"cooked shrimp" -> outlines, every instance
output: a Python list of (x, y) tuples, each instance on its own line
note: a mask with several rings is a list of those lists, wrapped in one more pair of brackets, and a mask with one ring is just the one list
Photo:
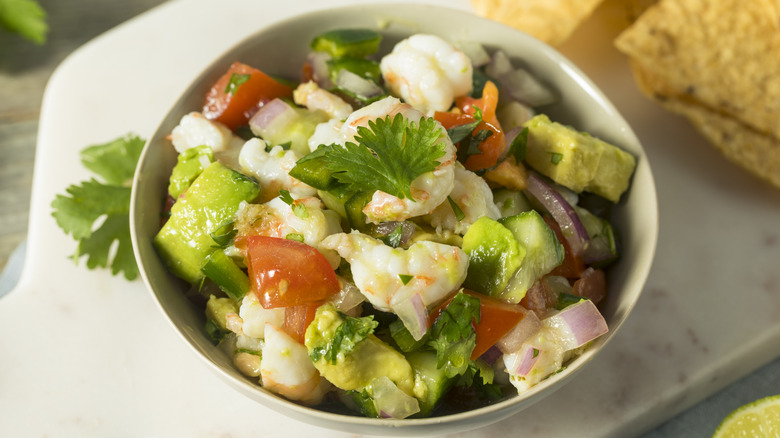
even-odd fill
[(454, 293), (465, 279), (468, 263), (467, 255), (458, 247), (427, 241), (416, 242), (407, 249), (393, 248), (372, 237), (354, 231), (350, 233), (340, 233), (327, 237), (322, 243), (323, 247), (334, 250), (350, 264), (354, 283), (370, 303), (379, 310), (389, 311), (400, 301), (418, 293), (426, 306), (435, 305)]
[(270, 151), (266, 152), (267, 143), (259, 138), (252, 138), (242, 146), (239, 156), (239, 163), (242, 170), (256, 177), (262, 188), (261, 202), (265, 202), (278, 195), (281, 189), (287, 190), (294, 196), (304, 197), (316, 195), (317, 190), (289, 175), (290, 170), (295, 166), (297, 161), (300, 157), (292, 150), (285, 150), (280, 146), (274, 146)]
[(315, 81), (309, 81), (300, 85), (293, 91), (293, 98), (295, 103), (311, 110), (320, 110), (324, 112), (331, 118), (342, 120), (348, 117), (353, 111), (353, 107), (339, 97), (319, 87)]
[(462, 52), (446, 41), (436, 36), (419, 34), (410, 37), (398, 43), (391, 53), (381, 59), (380, 68), (385, 82), (394, 93), (410, 104), (427, 114), (437, 111), (448, 111), (456, 97), (468, 94), (472, 88), (472, 77), (473, 69), (470, 59)]
[(200, 112), (192, 112), (182, 117), (180, 123), (173, 130), (171, 134), (171, 140), (176, 151), (180, 153), (190, 148), (205, 145), (211, 147), (214, 152), (226, 151), (232, 148), (239, 148), (243, 142), (239, 137), (235, 136), (229, 128), (221, 123), (207, 119)]
[(458, 164), (454, 168), (455, 180), (454, 187), (449, 196), (457, 205), (465, 216), (458, 220), (450, 202), (445, 201), (434, 210), (429, 217), (430, 223), (439, 232), (446, 230), (459, 234), (464, 234), (473, 222), (483, 216), (487, 216), (493, 219), (498, 219), (501, 213), (493, 201), (493, 194), (485, 180)]
[(264, 204), (257, 204), (241, 203), (237, 212), (234, 226), (239, 236), (259, 235), (272, 237), (287, 238), (292, 235), (303, 240), (307, 244), (318, 249), (328, 260), (335, 269), (339, 263), (339, 257), (334, 251), (322, 248), (320, 244), (325, 237), (332, 234), (341, 232), (340, 218), (336, 212), (325, 209), (321, 201), (315, 197), (307, 197), (295, 199), (292, 205), (288, 205), (279, 196)]
[(265, 309), (259, 302), (253, 293), (248, 293), (243, 299), (239, 311), (239, 315), (242, 322), (241, 328), (244, 335), (254, 338), (263, 339), (266, 322), (276, 326), (280, 326), (284, 323), (285, 313), (284, 308), (279, 308)]
[(322, 378), (309, 357), (307, 348), (296, 341), (282, 330), (271, 324), (265, 324), (265, 343), (262, 353), (261, 372), (262, 386), (289, 399), (312, 405), (320, 403), (324, 395), (330, 388), (330, 384)]

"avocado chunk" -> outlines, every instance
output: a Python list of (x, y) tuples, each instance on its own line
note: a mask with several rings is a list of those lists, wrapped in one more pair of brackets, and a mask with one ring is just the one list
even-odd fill
[(506, 288), (496, 295), (499, 298), (512, 303), (519, 303), (524, 297), (528, 289), (538, 280), (563, 262), (564, 250), (553, 231), (546, 223), (540, 214), (533, 209), (514, 216), (500, 219), (499, 222), (505, 226), (525, 249), (525, 257)]
[(622, 194), (627, 189), (637, 160), (630, 154), (606, 142), (556, 122), (552, 122), (545, 114), (538, 114), (523, 125), (528, 128), (526, 162), (537, 171), (547, 176), (557, 183), (567, 187), (576, 192), (588, 191), (603, 197), (613, 202), (617, 202)]
[(432, 412), (438, 403), (451, 387), (455, 379), (447, 377), (445, 367), (437, 368), (437, 362), (436, 353), (433, 351), (422, 350), (409, 353), (406, 356), (414, 371), (415, 384), (414, 389), (414, 395), (419, 400), (420, 410), (418, 416), (423, 417), (430, 416)]
[(230, 169), (218, 162), (213, 162), (193, 181), (191, 186), (182, 194), (171, 209), (171, 216), (155, 237), (153, 242), (156, 249), (170, 271), (175, 275), (193, 284), (199, 282), (203, 277), (201, 270), (207, 257), (215, 250), (216, 244), (210, 234), (221, 228), (223, 224), (231, 221), (241, 202), (254, 200), (260, 194), (260, 187), (255, 181), (240, 173)]
[(413, 396), (414, 376), (411, 366), (403, 355), (371, 333), (364, 332), (362, 337), (359, 327), (363, 325), (368, 318), (354, 318), (348, 322), (349, 317), (340, 312), (332, 304), (325, 304), (317, 309), (314, 320), (307, 329), (305, 335), (305, 343), (315, 367), (323, 377), (340, 389), (361, 391), (375, 379), (385, 375), (401, 390), (408, 395)]
[(214, 162), (213, 150), (208, 145), (203, 145), (188, 149), (178, 155), (177, 162), (172, 171), (169, 181), (168, 193), (176, 200), (183, 192), (187, 190), (192, 183), (201, 173), (207, 165)]
[(239, 311), (238, 307), (234, 301), (229, 298), (221, 297), (217, 297), (211, 294), (206, 304), (206, 308), (205, 313), (208, 320), (213, 322), (220, 330), (228, 331), (227, 324), (226, 315), (230, 313), (238, 313)]
[(499, 222), (487, 217), (482, 217), (469, 227), (463, 238), (462, 248), (469, 258), (469, 264), (466, 278), (463, 284), (464, 287), (487, 295), (496, 296), (506, 288), (513, 275), (521, 265), (526, 253), (525, 248), (521, 246), (513, 233)]

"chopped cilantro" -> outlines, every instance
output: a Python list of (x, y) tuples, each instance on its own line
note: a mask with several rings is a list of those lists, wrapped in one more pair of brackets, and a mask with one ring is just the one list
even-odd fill
[(404, 284), (402, 285), (407, 285), (414, 277), (415, 276), (404, 274), (399, 274), (398, 276), (401, 281)]
[(551, 163), (555, 165), (560, 164), (558, 163), (562, 160), (563, 156), (562, 154), (553, 152), (550, 152), (551, 156)]
[(464, 213), (458, 204), (449, 196), (447, 198), (452, 209), (455, 215), (457, 221), (461, 221), (465, 218), (465, 214)]
[(461, 144), (458, 150), (457, 157), (460, 162), (464, 162), (471, 156), (480, 154), (483, 152), (479, 149), (479, 145), (492, 135), (493, 135), (493, 131), (486, 129), (482, 129), (471, 136), (466, 144)]
[(288, 205), (290, 205), (292, 210), (296, 217), (303, 219), (305, 219), (309, 217), (308, 211), (305, 205), (295, 202), (288, 190), (280, 190), (280, 199)]
[(474, 121), (461, 125), (456, 126), (447, 130), (448, 135), (453, 143), (454, 144), (458, 143), (466, 138), (471, 135), (474, 130), (482, 121), (482, 113), (481, 109), (474, 105), (471, 106), (475, 109)]
[(251, 76), (250, 74), (241, 74), (233, 73), (231, 76), (229, 81), (224, 91), (225, 93), (229, 94), (234, 95), (239, 86), (249, 80)]
[(403, 235), (403, 227), (401, 223), (397, 223), (399, 224), (394, 228), (392, 232), (391, 232), (386, 235), (379, 237), (385, 244), (394, 248), (398, 248), (400, 246)]
[(531, 357), (535, 358), (539, 355), (540, 351), (536, 348), (533, 348), (533, 356)]
[(36, 0), (0, 0), (0, 26), (8, 31), (15, 33), (37, 44), (41, 44), (45, 43), (47, 33), (49, 29), (46, 20), (46, 13)]
[(521, 131), (513, 140), (510, 145), (508, 154), (514, 157), (517, 163), (524, 161), (526, 156), (527, 148), (528, 128), (526, 127), (521, 130)]
[(325, 345), (318, 348), (313, 349), (310, 354), (311, 359), (316, 363), (321, 357), (333, 364), (337, 363), (339, 359), (344, 357), (352, 351), (362, 341), (374, 332), (374, 329), (378, 326), (378, 322), (373, 320), (373, 315), (359, 318), (351, 317), (339, 311), (339, 314), (343, 321), (335, 330), (332, 340)]
[(444, 368), (447, 376), (452, 377), (465, 373), (470, 364), (470, 356), (476, 344), (476, 335), (472, 322), (478, 323), (480, 318), (480, 304), (479, 299), (461, 292), (457, 294), (437, 319), (429, 332), (430, 338), (428, 343), (437, 353), (437, 368)]
[(227, 247), (233, 243), (234, 239), (238, 232), (234, 227), (234, 223), (235, 222), (231, 221), (222, 225), (215, 231), (210, 233), (210, 237), (212, 238), (218, 247), (223, 249)]
[(291, 240), (303, 243), (304, 241), (304, 237), (302, 234), (296, 233), (290, 233), (285, 236), (285, 239), (290, 240)]
[[(72, 185), (66, 188), (66, 195), (56, 195), (51, 205), (53, 209), (52, 215), (61, 229), (79, 242), (73, 258), (76, 262), (83, 256), (87, 256), (87, 268), (92, 269), (99, 267), (110, 267), (113, 275), (123, 272), (126, 279), (131, 280), (137, 278), (138, 270), (133, 254), (129, 226), (129, 211), (131, 190), (129, 184), (131, 178), (145, 141), (135, 136), (129, 135), (105, 144), (88, 147), (82, 151), (82, 163), (107, 182), (103, 183), (93, 178), (78, 185)], [(114, 242), (118, 242), (112, 258), (111, 251)], [(95, 223), (101, 218), (105, 218), (96, 228)]]
[(343, 147), (336, 145), (326, 146), (325, 157), (325, 164), (339, 182), (347, 185), (350, 191), (380, 190), (396, 197), (413, 199), (411, 191), (411, 182), (422, 174), (433, 171), (440, 163), (436, 160), (445, 154), (445, 143), (437, 140), (443, 134), (434, 118), (422, 118), (418, 124), (409, 121), (399, 114), (370, 122), (368, 127), (358, 127), (358, 133), (355, 139), (357, 143), (349, 142)]

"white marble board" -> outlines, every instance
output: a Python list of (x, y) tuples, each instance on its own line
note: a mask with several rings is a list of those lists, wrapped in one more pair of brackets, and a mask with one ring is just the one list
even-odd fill
[[(229, 1), (174, 0), (106, 33), (74, 53), (58, 68), (48, 85), (43, 104), (36, 161), (27, 256), (19, 286), (0, 302), (0, 436), (122, 437), (303, 436), (341, 437), (345, 435), (294, 421), (261, 407), (227, 386), (200, 361), (171, 328), (140, 281), (129, 283), (104, 271), (90, 271), (69, 260), (75, 244), (57, 228), (49, 204), (68, 185), (90, 177), (79, 161), (78, 152), (87, 145), (101, 143), (130, 131), (148, 137), (171, 104), (200, 70), (221, 52), (264, 25), (309, 10), (350, 3), (346, 0)], [(603, 89), (633, 127), (645, 147), (655, 173), (659, 199), (661, 229), (656, 258), (641, 300), (616, 338), (573, 381), (549, 397), (512, 418), (468, 434), (472, 436), (528, 435), (540, 437), (637, 435), (779, 355), (780, 342), (780, 193), (728, 162), (681, 118), (669, 114), (637, 93), (625, 59), (611, 45), (625, 11), (607, 2), (561, 50)], [(426, 0), (432, 3), (469, 10), (469, 1)]]

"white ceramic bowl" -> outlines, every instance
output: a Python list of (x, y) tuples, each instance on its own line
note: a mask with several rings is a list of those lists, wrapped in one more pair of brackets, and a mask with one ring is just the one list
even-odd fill
[[(464, 12), (436, 7), (406, 4), (354, 6), (306, 14), (265, 28), (227, 51), (201, 74), (171, 109), (147, 144), (139, 163), (133, 187), (131, 214), (132, 241), (142, 277), (175, 329), (205, 362), (226, 382), (248, 397), (273, 410), (314, 425), (357, 433), (402, 435), (444, 433), (474, 429), (502, 419), (533, 404), (562, 386), (589, 362), (617, 332), (637, 301), (651, 266), (658, 230), (656, 193), (649, 165), (641, 145), (626, 122), (607, 99), (582, 72), (552, 48), (518, 31)], [(520, 396), (513, 396), (489, 406), (457, 414), (423, 419), (375, 419), (330, 413), (296, 404), (268, 392), (240, 374), (227, 356), (210, 342), (205, 335), (203, 309), (197, 308), (184, 296), (181, 282), (168, 274), (151, 241), (159, 229), (159, 218), (169, 176), (177, 155), (166, 138), (184, 114), (201, 108), (205, 93), (233, 61), (241, 61), (272, 74), (297, 78), (312, 38), (323, 31), (346, 27), (372, 27), (384, 35), (380, 52), (387, 53), (397, 41), (414, 33), (436, 34), (450, 41), (465, 40), (481, 42), (490, 51), (500, 48), (562, 96), (561, 101), (542, 109), (552, 119), (590, 133), (625, 149), (638, 158), (630, 190), (613, 210), (612, 222), (621, 234), (624, 248), (621, 260), (609, 270), (609, 296), (601, 308), (610, 329), (609, 333), (599, 338), (563, 371), (545, 380)]]

